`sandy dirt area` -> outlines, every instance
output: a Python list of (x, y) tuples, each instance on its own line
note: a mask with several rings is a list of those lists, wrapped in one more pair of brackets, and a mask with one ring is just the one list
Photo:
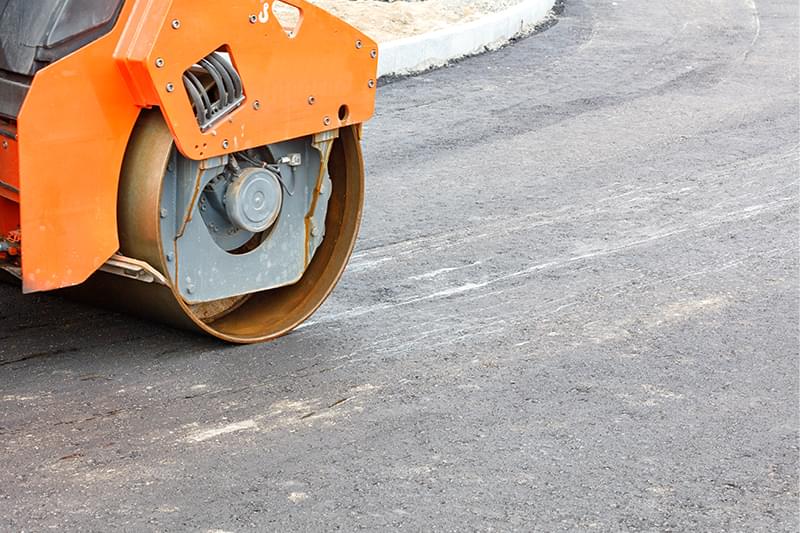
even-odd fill
[(496, 12), (521, 2), (521, 0), (433, 0), (388, 2), (377, 0), (311, 0), (316, 4), (348, 22), (379, 42), (383, 42), (437, 30), (452, 25), (477, 19), (484, 15)]

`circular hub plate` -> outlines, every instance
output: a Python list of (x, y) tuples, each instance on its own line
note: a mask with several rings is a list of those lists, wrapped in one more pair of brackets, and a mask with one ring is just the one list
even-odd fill
[(230, 220), (239, 228), (254, 233), (263, 232), (273, 225), (279, 215), (282, 203), (282, 189), (279, 181), (275, 174), (266, 169), (260, 168), (247, 168), (240, 173), (228, 187), (225, 198), (226, 211)]

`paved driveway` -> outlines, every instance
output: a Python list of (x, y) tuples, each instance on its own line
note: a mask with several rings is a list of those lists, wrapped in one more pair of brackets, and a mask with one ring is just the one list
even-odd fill
[(684, 530), (798, 531), (798, 7), (795, 1), (569, 0), (559, 22), (547, 31), (494, 53), (381, 88), (377, 117), (365, 128), (369, 186), (362, 239), (339, 289), (309, 324), (286, 338), (262, 346), (236, 347), (42, 295), (23, 298), (13, 287), (0, 287), (0, 529), (171, 530), (438, 530)]

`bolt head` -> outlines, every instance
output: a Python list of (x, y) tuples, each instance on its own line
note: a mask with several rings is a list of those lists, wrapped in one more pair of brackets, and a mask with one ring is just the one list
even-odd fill
[(253, 104), (253, 108), (256, 110), (258, 110), (261, 108), (261, 104), (259, 100), (256, 100)]
[(373, 49), (370, 52), (370, 57), (374, 59), (377, 57), (377, 50)]
[(163, 58), (160, 57), (155, 60), (155, 64), (157, 68), (163, 68), (165, 64), (165, 62)]
[(368, 87), (370, 88), (374, 88), (375, 86), (375, 80), (371, 79), (368, 82)]
[(363, 46), (363, 44), (361, 40), (356, 40), (355, 45), (356, 49), (361, 49)]
[(229, 145), (229, 142), (226, 138), (222, 143), (222, 148), (224, 149), (228, 149)]
[(166, 87), (166, 91), (169, 93), (171, 93), (174, 91), (175, 87), (173, 83), (167, 83)]
[(249, 17), (249, 21), (251, 24), (255, 24), (256, 23), (258, 19), (256, 15), (255, 14), (251, 14)]
[(326, 116), (323, 119), (323, 124), (326, 126), (330, 125), (331, 121), (330, 117)]
[(312, 95), (310, 95), (307, 100), (309, 105), (314, 105), (314, 104), (316, 100), (314, 96)]
[(176, 30), (180, 28), (181, 27), (181, 23), (180, 20), (176, 19), (174, 19), (171, 23), (171, 27)]
[(2, 148), (4, 149), (8, 149), (9, 145), (8, 141), (4, 140), (2, 142)]

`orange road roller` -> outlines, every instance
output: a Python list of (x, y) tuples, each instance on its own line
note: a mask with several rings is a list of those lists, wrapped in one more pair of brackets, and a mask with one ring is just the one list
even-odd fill
[(378, 48), (373, 40), (327, 12), (303, 0), (0, 0), (0, 274), (18, 279), (25, 293), (62, 289), (77, 297), (239, 343), (263, 341), (285, 334), (309, 317), (331, 292), (349, 260), (359, 228), (364, 194), (364, 170), (360, 144), (361, 126), (374, 111)]

